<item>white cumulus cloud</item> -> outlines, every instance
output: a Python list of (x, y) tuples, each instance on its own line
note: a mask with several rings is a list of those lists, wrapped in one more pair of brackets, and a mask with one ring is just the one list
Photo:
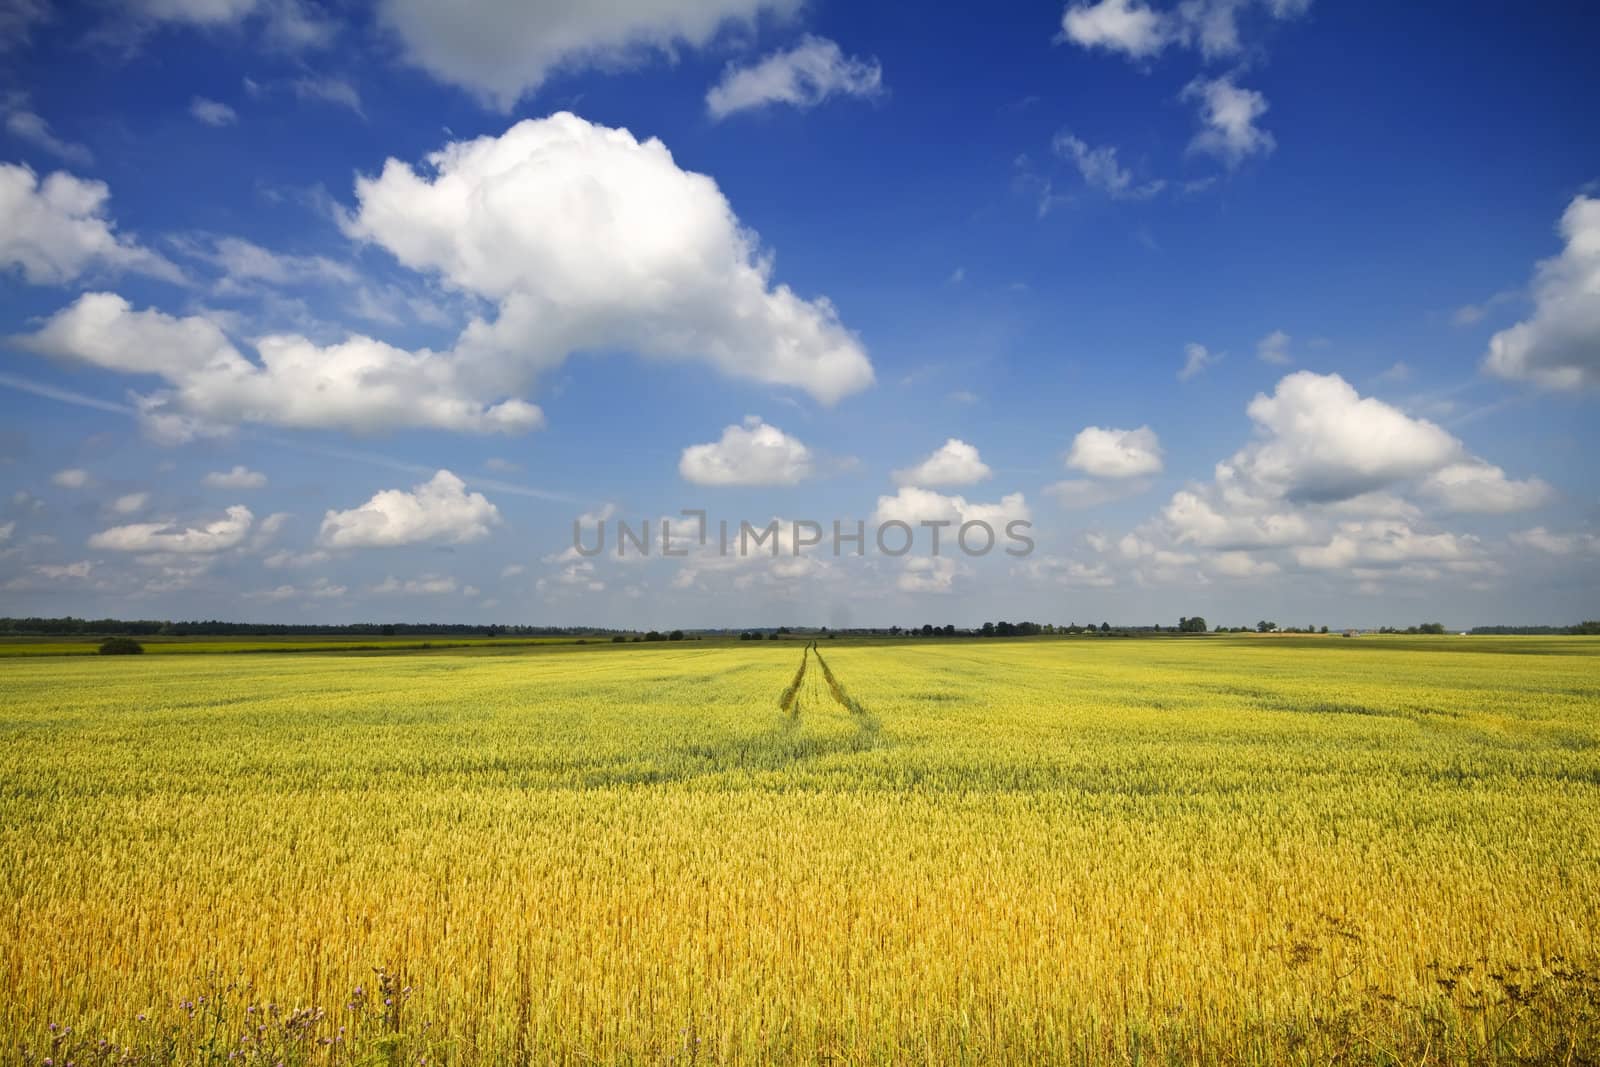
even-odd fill
[(448, 470), (440, 470), (429, 480), (406, 491), (395, 489), (381, 491), (360, 507), (344, 511), (328, 510), (319, 533), (319, 543), (328, 548), (389, 547), (429, 542), (442, 543), (464, 543), (484, 539), (500, 521), (499, 510), (480, 493), (468, 493), (462, 480)]
[(1600, 198), (1578, 196), (1566, 207), (1559, 227), (1566, 244), (1560, 255), (1539, 264), (1532, 287), (1535, 306), (1533, 316), (1492, 336), (1484, 366), (1492, 373), (1506, 378), (1527, 379), (1549, 388), (1572, 389), (1600, 386)]
[(173, 264), (129, 238), (118, 235), (106, 212), (110, 191), (104, 182), (78, 178), (65, 172), (54, 172), (42, 180), (27, 166), (0, 163), (0, 269), (18, 269), (26, 281), (33, 284), (58, 284), (72, 281), (93, 268), (140, 272), (171, 281), (182, 281), (182, 275)]
[(813, 469), (811, 452), (801, 441), (751, 415), (740, 425), (731, 425), (725, 428), (719, 441), (689, 446), (680, 456), (679, 471), (684, 479), (695, 484), (718, 486), (794, 485), (810, 476)]
[(1156, 433), (1146, 425), (1132, 430), (1088, 427), (1078, 433), (1066, 457), (1066, 465), (1097, 477), (1114, 478), (1127, 478), (1158, 473), (1163, 467), (1161, 447)]
[(1446, 532), (1432, 533), (1418, 532), (1402, 520), (1379, 520), (1342, 523), (1329, 541), (1324, 544), (1299, 547), (1294, 550), (1295, 559), (1303, 566), (1315, 569), (1344, 568), (1359, 564), (1367, 567), (1396, 565), (1420, 561), (1444, 562), (1466, 560), (1476, 551), (1476, 538)]
[(538, 407), (516, 398), (487, 403), (471, 394), (454, 359), (428, 351), (408, 352), (367, 337), (355, 336), (340, 344), (320, 346), (299, 335), (271, 335), (255, 341), (259, 364), (243, 356), (215, 321), (203, 316), (174, 317), (153, 309), (136, 311), (118, 294), (93, 292), (54, 314), (38, 332), (16, 339), (20, 347), (52, 357), (124, 372), (162, 376), (172, 388), (141, 398), (143, 418), (166, 431), (163, 438), (183, 441), (205, 425), (256, 422), (300, 428), (343, 428), (367, 432), (408, 427), (425, 427), (479, 433), (520, 433), (543, 425)]
[(1221, 480), (1242, 479), (1254, 489), (1303, 500), (1336, 501), (1378, 489), (1395, 482), (1428, 474), (1464, 456), (1463, 443), (1429, 420), (1415, 418), (1373, 397), (1362, 397), (1341, 376), (1299, 371), (1281, 379), (1272, 395), (1258, 394), (1246, 409), (1262, 436), (1218, 469)]
[(378, 176), (357, 180), (359, 207), (348, 226), (352, 235), (378, 243), (413, 270), (436, 272), (448, 285), (496, 303), (494, 320), (473, 319), (456, 343), (455, 357), (472, 376), (512, 393), (577, 350), (622, 349), (667, 360), (701, 359), (730, 376), (802, 389), (827, 404), (871, 385), (874, 373), (865, 352), (826, 299), (806, 300), (771, 280), (771, 264), (711, 178), (680, 169), (665, 145), (563, 113), (517, 124), (500, 136), (455, 143), (431, 155), (424, 173), (391, 158)]
[(1093, 4), (1074, 3), (1065, 9), (1061, 23), (1063, 37), (1080, 46), (1123, 53), (1131, 58), (1147, 58), (1161, 52), (1174, 38), (1166, 16), (1138, 0), (1100, 0)]
[(95, 534), (89, 540), (89, 547), (105, 550), (174, 555), (208, 555), (237, 547), (244, 542), (255, 519), (250, 509), (240, 504), (226, 508), (223, 518), (196, 526), (184, 526), (174, 523), (139, 523), (113, 527)]
[(1451, 464), (1434, 472), (1423, 482), (1422, 491), (1441, 503), (1447, 511), (1462, 513), (1507, 513), (1537, 508), (1554, 498), (1554, 490), (1541, 478), (1518, 480), (1509, 478), (1501, 467), (1479, 460), (1472, 461)]
[(874, 522), (881, 524), (892, 521), (904, 522), (913, 528), (915, 534), (921, 522), (950, 522), (953, 528), (945, 533), (945, 541), (953, 539), (956, 527), (968, 522), (984, 521), (999, 535), (1003, 535), (1007, 523), (1016, 520), (1031, 521), (1031, 512), (1022, 493), (1007, 494), (997, 503), (970, 502), (961, 495), (947, 495), (915, 486), (904, 486), (893, 496), (882, 496), (878, 498)]
[(950, 438), (920, 463), (912, 467), (893, 471), (893, 479), (898, 486), (949, 486), (974, 484), (990, 477), (992, 473), (988, 465), (983, 462), (977, 447), (956, 438)]
[[(421, 427), (478, 433), (522, 433), (543, 425), (543, 412), (523, 398), (538, 376), (578, 351), (626, 350), (668, 361), (701, 360), (731, 376), (802, 389), (828, 404), (873, 383), (872, 363), (825, 298), (806, 300), (771, 280), (771, 261), (709, 178), (678, 169), (664, 145), (563, 114), (519, 123), (501, 136), (452, 144), (432, 156), (424, 173), (391, 159), (380, 175), (357, 180), (358, 209), (346, 220), (351, 235), (380, 244), (411, 269), (435, 274), (450, 288), (484, 299), (498, 309), (491, 320), (474, 316), (448, 351), (406, 350), (358, 333), (328, 345), (288, 332), (253, 339), (254, 359), (234, 346), (219, 322), (202, 314), (177, 318), (154, 309), (138, 310), (114, 293), (88, 292), (16, 344), (42, 354), (165, 379), (169, 387), (137, 399), (147, 430), (161, 440), (180, 441), (243, 422), (367, 432)], [(341, 265), (300, 257), (291, 262), (240, 242), (218, 244), (214, 253), (234, 274), (268, 280), (312, 266), (328, 277), (340, 277)], [(53, 278), (60, 272), (31, 264), (27, 269)]]

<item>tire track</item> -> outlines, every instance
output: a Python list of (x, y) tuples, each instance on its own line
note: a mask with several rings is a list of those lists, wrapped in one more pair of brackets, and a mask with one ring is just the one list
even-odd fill
[(813, 640), (811, 647), (833, 699), (857, 719), (863, 733), (875, 737), (881, 732), (881, 723), (860, 702), (850, 695), (834, 674)]
[[(787, 712), (793, 717), (798, 718), (800, 711), (799, 690), (804, 681), (811, 651), (811, 646), (807, 645), (803, 650), (801, 663), (788, 687), (781, 694), (779, 704), (780, 710)], [(820, 654), (818, 658), (820, 663)]]

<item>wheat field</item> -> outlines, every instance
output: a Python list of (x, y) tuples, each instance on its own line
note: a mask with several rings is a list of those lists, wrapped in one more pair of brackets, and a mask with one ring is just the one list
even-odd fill
[(1325, 1063), (1596, 1063), (1600, 1045), (1600, 640), (1577, 638), (1205, 638), (1184, 640), (840, 641), (469, 648), (398, 653), (0, 659), (0, 1056), (24, 1063)]

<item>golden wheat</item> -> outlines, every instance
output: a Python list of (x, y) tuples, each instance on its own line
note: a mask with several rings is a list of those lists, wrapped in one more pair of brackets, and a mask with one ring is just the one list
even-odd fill
[(131, 1062), (722, 1062), (1134, 1062), (1509, 1061), (1512, 1055), (1596, 1057), (1600, 982), (1594, 977), (1600, 902), (1600, 642), (1581, 639), (962, 641), (699, 644), (279, 657), (0, 660), (0, 1055), (88, 1063), (99, 1041)]

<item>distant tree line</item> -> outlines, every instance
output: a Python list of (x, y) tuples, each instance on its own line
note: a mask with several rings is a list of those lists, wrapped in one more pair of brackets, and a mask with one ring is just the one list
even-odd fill
[(215, 620), (201, 621), (133, 620), (28, 617), (24, 618), (0, 618), (0, 634), (39, 636), (98, 636), (107, 635), (152, 636), (406, 636), (414, 635), (491, 636), (564, 636), (613, 633), (607, 628), (468, 624), (391, 623), (321, 624), (280, 624), (227, 622)]
[(1600, 620), (1588, 620), (1569, 626), (1523, 626), (1501, 625), (1473, 627), (1469, 632), (1475, 635), (1600, 635)]
[(636, 643), (670, 641), (681, 641), (687, 639), (683, 630), (676, 629), (665, 634), (655, 630), (640, 634), (617, 633), (611, 639), (613, 643)]

